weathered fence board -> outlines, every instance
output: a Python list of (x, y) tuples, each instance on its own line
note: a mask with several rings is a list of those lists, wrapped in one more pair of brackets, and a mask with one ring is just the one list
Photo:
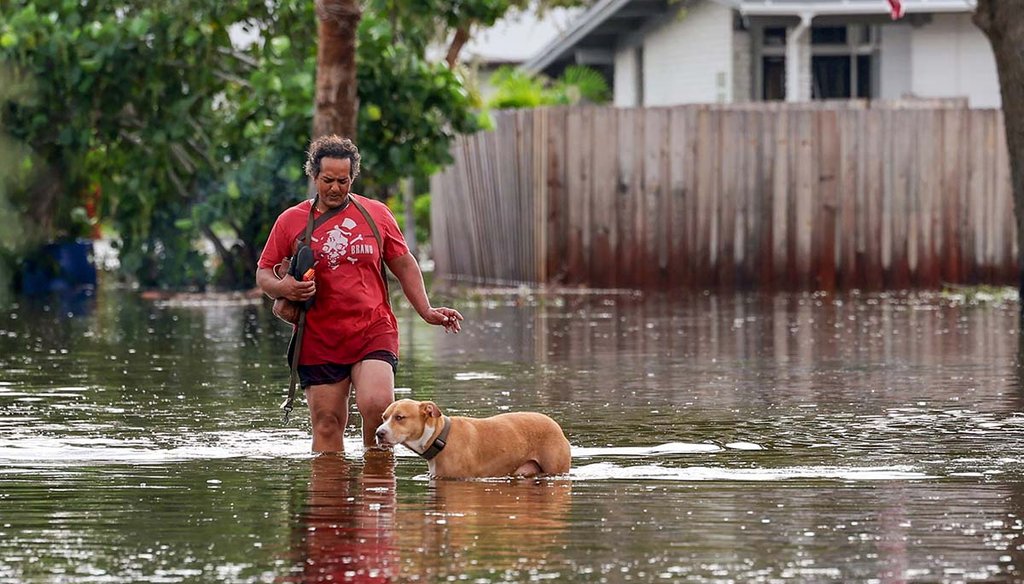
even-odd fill
[(617, 208), (619, 212), (618, 229), (620, 246), (615, 256), (607, 261), (615, 261), (619, 276), (616, 282), (625, 286), (629, 282), (639, 282), (641, 257), (639, 250), (641, 239), (636, 228), (642, 221), (640, 216), (642, 153), (641, 145), (643, 141), (642, 110), (621, 110), (616, 114), (619, 124), (618, 183)]
[(497, 112), (494, 131), (458, 138), (452, 148), (453, 164), (433, 178), (433, 252), (439, 276), (455, 281), (480, 284), (577, 285), (601, 287), (664, 289), (720, 287), (810, 289), (937, 287), (945, 283), (1011, 283), (1016, 281), (1018, 247), (1002, 115), (998, 110), (971, 110), (951, 102), (757, 104), (636, 109), (581, 107)]

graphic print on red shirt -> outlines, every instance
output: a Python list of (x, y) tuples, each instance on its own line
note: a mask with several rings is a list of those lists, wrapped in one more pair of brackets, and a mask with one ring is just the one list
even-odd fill
[[(398, 330), (397, 321), (389, 305), (380, 272), (381, 251), (369, 225), (356, 206), (350, 203), (343, 210), (315, 230), (312, 237), (315, 265), (316, 296), (312, 307), (307, 313), (300, 364), (354, 363), (373, 350), (388, 350), (398, 356)], [(291, 254), (294, 241), (304, 233), (313, 200), (306, 200), (284, 211), (275, 222), (258, 264), (259, 268), (270, 268)], [(353, 194), (374, 220), (380, 232), (385, 260), (390, 260), (408, 253), (408, 247), (393, 215), (384, 203)], [(314, 219), (321, 214), (315, 211)]]

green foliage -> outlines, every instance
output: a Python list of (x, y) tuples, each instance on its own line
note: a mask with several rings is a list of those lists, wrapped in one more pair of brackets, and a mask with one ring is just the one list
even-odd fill
[(491, 78), (491, 84), (496, 90), (495, 95), (488, 101), (488, 106), (496, 109), (529, 108), (555, 104), (554, 97), (545, 87), (545, 81), (542, 77), (531, 75), (517, 68), (506, 66), (495, 71)]
[(478, 126), (472, 100), (454, 73), (442, 63), (429, 63), (415, 45), (401, 42), (405, 35), (393, 29), (388, 21), (371, 13), (364, 13), (359, 32), (358, 84), (361, 103), (357, 142), (360, 146), (364, 167), (369, 170), (362, 179), (364, 190), (370, 194), (396, 184), (403, 177), (431, 174), (450, 160), (449, 145), (457, 134), (475, 132)]
[[(31, 152), (19, 142), (0, 132), (0, 303), (6, 303), (7, 289), (14, 276), (14, 269), (19, 259), (33, 243), (32, 230), (26, 229), (26, 223), (22, 217), (21, 211), (30, 201), (18, 200), (13, 197), (18, 193), (16, 187), (25, 181), (26, 176), (31, 172)], [(30, 87), (20, 82), (11, 70), (0, 67), (0, 103), (22, 103), (31, 97)], [(0, 126), (4, 117), (4, 110), (0, 108)], [(5, 40), (0, 37), (0, 45), (4, 44)]]
[(556, 96), (555, 100), (557, 104), (574, 105), (587, 103), (592, 104), (603, 104), (610, 101), (611, 93), (605, 78), (597, 71), (588, 67), (580, 65), (572, 65), (567, 67), (561, 76), (551, 85), (551, 90)]
[(443, 42), (450, 39), (453, 31), (462, 28), (472, 31), (491, 26), (498, 20), (513, 10), (522, 10), (531, 7), (541, 13), (549, 9), (563, 7), (573, 7), (588, 4), (594, 0), (366, 0), (364, 4), (364, 14), (371, 12), (387, 16), (394, 26), (418, 52), (423, 52), (430, 41)]
[[(309, 185), (301, 170), (311, 126), (316, 60), (314, 3), (308, 0), (242, 0), (230, 3), (205, 0), (11, 0), (0, 2), (0, 244), (11, 259), (32, 232), (45, 239), (82, 234), (92, 223), (85, 213), (85, 194), (100, 189), (99, 216), (121, 237), (121, 268), (145, 286), (202, 287), (209, 280), (197, 242), (205, 237), (218, 252), (217, 273), (225, 286), (250, 286), (256, 261), (277, 213), (305, 196)], [(456, 134), (484, 128), (490, 121), (456, 74), (442, 64), (427, 62), (426, 45), (456, 28), (487, 25), (526, 0), (365, 0), (358, 35), (358, 89), (361, 103), (356, 140), (363, 155), (365, 172), (356, 191), (383, 198), (401, 177), (425, 178), (449, 160), (449, 143)], [(579, 0), (546, 0), (545, 5), (575, 4)], [(235, 45), (240, 31), (252, 42)]]
[(169, 249), (194, 258), (181, 263), (194, 263), (198, 257), (185, 242), (195, 238), (196, 232), (167, 231), (175, 222), (175, 214), (186, 210), (196, 189), (219, 170), (209, 129), (217, 125), (216, 98), (244, 66), (233, 52), (227, 30), (230, 25), (252, 16), (262, 2), (213, 3), (194, 0), (166, 3), (139, 0), (118, 2), (64, 0), (9, 1), (0, 15), (0, 59), (21, 78), (33, 81), (32, 100), (7, 105), (2, 125), (9, 134), (31, 150), (34, 173), (18, 187), (22, 213), (31, 216), (24, 200), (48, 207), (52, 224), (43, 223), (45, 238), (73, 235), (81, 229), (82, 194), (97, 186), (101, 187), (103, 214), (115, 225), (122, 239), (122, 263), (128, 269), (133, 269), (142, 281), (174, 281), (181, 265), (161, 263)]
[(137, 278), (140, 285), (146, 288), (194, 289), (204, 288), (208, 279), (203, 256), (195, 246), (197, 240), (194, 229), (184, 227), (178, 223), (177, 218), (188, 212), (184, 204), (175, 204), (167, 206), (160, 206), (153, 210), (153, 222), (147, 238), (134, 253), (122, 253), (121, 257), (125, 267)]
[[(431, 197), (430, 193), (422, 193), (414, 197), (413, 205), (415, 226), (416, 226), (416, 240), (421, 245), (425, 242), (429, 241), (430, 227)], [(387, 204), (396, 218), (399, 227), (405, 232), (406, 226), (405, 205), (402, 197), (399, 195), (390, 197), (387, 201)]]
[(312, 118), (316, 54), (315, 35), (293, 33), (315, 22), (312, 2), (290, 0), (278, 2), (267, 19), (247, 21), (244, 31), (256, 40), (245, 49), (249, 65), (240, 76), (227, 83), (217, 109), (218, 119), (211, 132), (211, 139), (216, 143), (220, 172), (196, 191), (195, 202), (186, 218), (217, 248), (219, 260), (214, 276), (217, 283), (229, 287), (251, 286), (257, 260), (276, 217), (282, 210), (306, 197), (308, 182), (302, 171)]
[(595, 70), (584, 66), (573, 65), (566, 68), (561, 77), (552, 81), (543, 76), (529, 74), (519, 69), (510, 67), (501, 67), (491, 76), (491, 83), (496, 89), (495, 95), (488, 101), (488, 106), (497, 109), (527, 108), (556, 105), (604, 104), (610, 100), (610, 90), (603, 76)]

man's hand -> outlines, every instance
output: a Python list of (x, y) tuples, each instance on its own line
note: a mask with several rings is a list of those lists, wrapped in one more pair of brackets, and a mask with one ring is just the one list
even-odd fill
[(313, 297), (315, 293), (315, 281), (297, 281), (290, 275), (284, 275), (286, 276), (278, 282), (279, 288), (280, 296), (293, 301), (304, 301)]
[(440, 325), (444, 327), (446, 333), (450, 333), (457, 334), (461, 329), (461, 321), (465, 319), (457, 310), (446, 307), (440, 307), (438, 308), (429, 308), (421, 317), (428, 323), (434, 325)]

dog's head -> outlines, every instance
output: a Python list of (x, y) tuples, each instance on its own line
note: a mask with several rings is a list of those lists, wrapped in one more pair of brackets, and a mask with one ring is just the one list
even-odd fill
[(402, 399), (391, 404), (385, 411), (382, 417), (384, 423), (376, 430), (376, 440), (379, 445), (392, 445), (414, 441), (424, 438), (424, 432), (428, 436), (433, 433), (434, 427), (433, 420), (442, 416), (441, 411), (434, 402), (428, 401), (420, 402), (408, 399)]

